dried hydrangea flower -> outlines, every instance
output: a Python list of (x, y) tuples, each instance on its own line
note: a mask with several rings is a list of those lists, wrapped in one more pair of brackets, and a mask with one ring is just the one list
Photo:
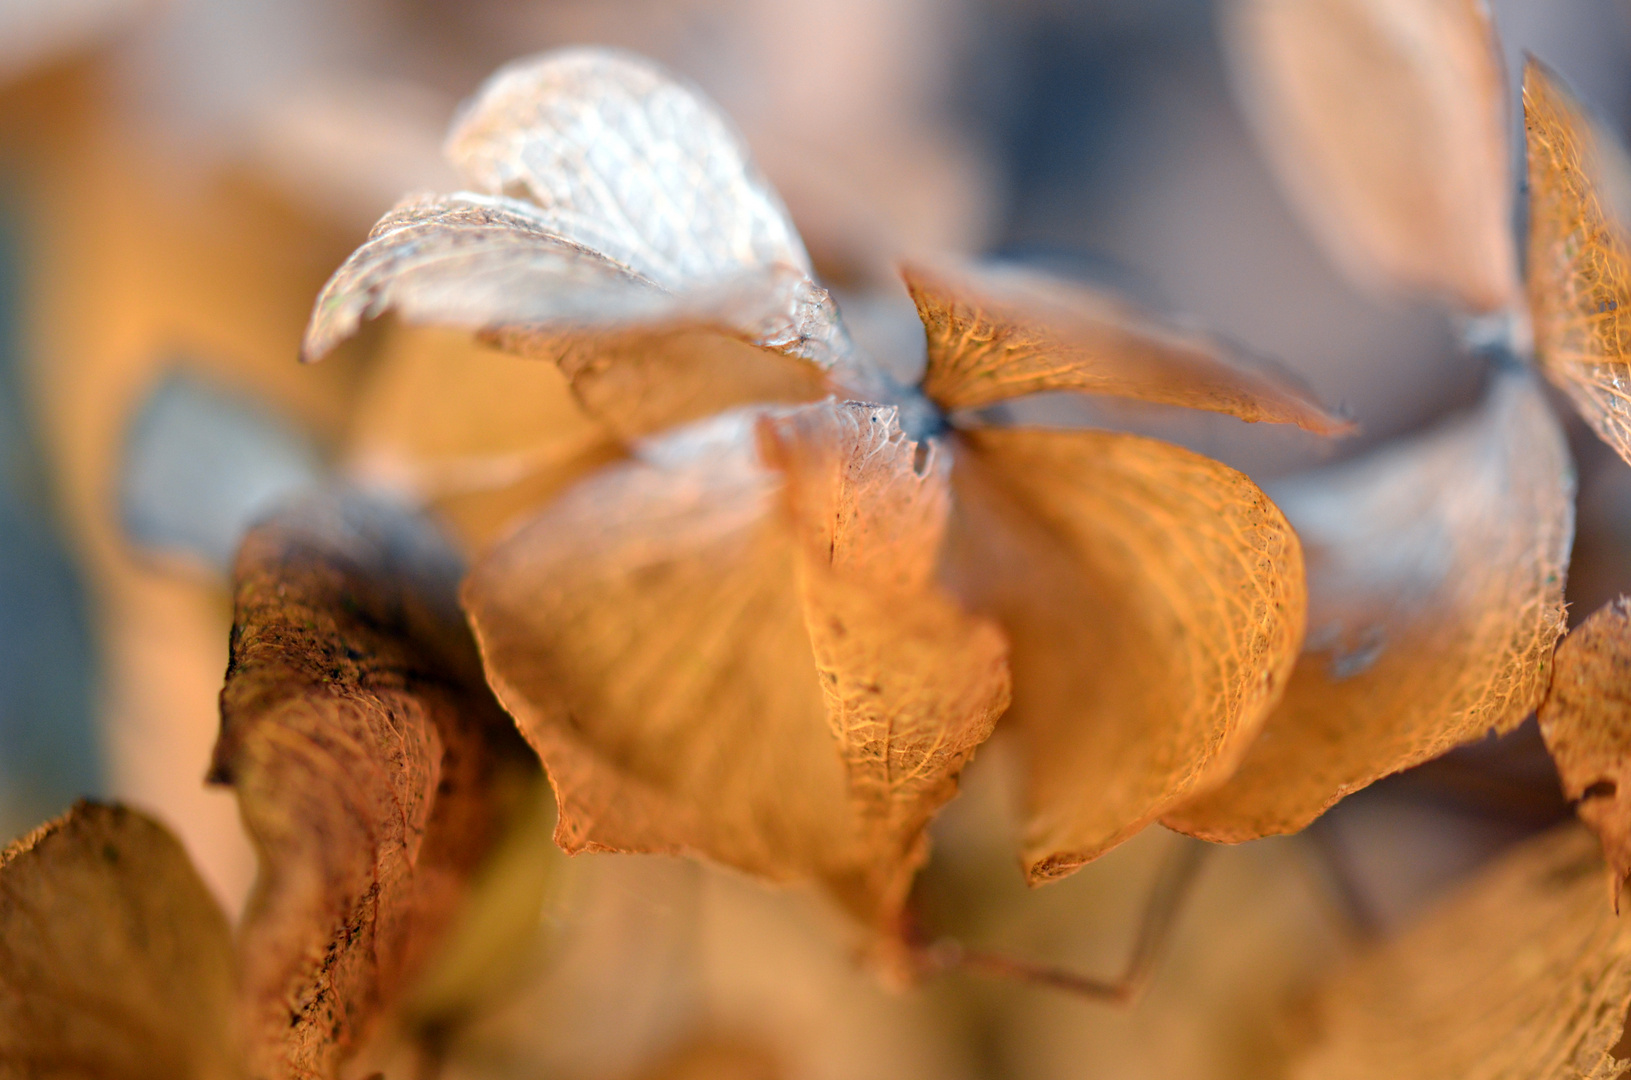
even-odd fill
[(795, 229), (727, 122), (692, 89), (636, 57), (579, 49), (519, 62), (496, 74), (455, 124), (449, 154), (478, 192), (412, 199), (391, 212), (323, 290), (308, 333), (306, 356), (318, 358), (366, 318), (392, 310), (407, 321), (464, 325), (509, 348), (559, 364), (586, 411), (628, 441), (629, 455), (576, 484), (479, 559), (463, 593), (494, 689), (545, 761), (560, 801), (558, 840), (569, 850), (693, 852), (774, 880), (818, 879), (861, 921), (891, 932), (926, 847), (924, 828), (1000, 716), (1026, 747), (1028, 816), (1021, 855), (1033, 881), (1068, 873), (1228, 774), (1281, 692), (1303, 633), (1301, 548), (1279, 511), (1248, 478), (1204, 456), (1131, 434), (985, 426), (966, 409), (1048, 389), (1106, 393), (1336, 432), (1344, 426), (1290, 379), (1078, 286), (1015, 273), (932, 267), (905, 271), (929, 337), (923, 385), (902, 386), (853, 346), (831, 297), (815, 283)]

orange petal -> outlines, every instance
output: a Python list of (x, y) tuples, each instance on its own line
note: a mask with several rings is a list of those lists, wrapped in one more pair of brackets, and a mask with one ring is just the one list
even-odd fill
[(261, 873), (240, 930), (243, 1005), (250, 1065), (256, 1074), (329, 1076), (361, 1044), (432, 954), (466, 894), (471, 877), (536, 772), (510, 721), (483, 685), (477, 655), (455, 602), (459, 565), (425, 524), (387, 507), (350, 498), (323, 498), (283, 511), (250, 532), (238, 554), (232, 647), (212, 779), (235, 787), (244, 821), (260, 855)]
[(1624, 458), (1631, 462), (1631, 402), (1626, 395), (1631, 376), (1626, 336), (1631, 333), (1631, 250), (1613, 204), (1607, 155), (1618, 153), (1610, 134), (1592, 123), (1558, 80), (1538, 63), (1530, 60), (1525, 69), (1524, 100), (1529, 152), (1530, 204), (1529, 285), (1537, 355), (1548, 378), (1566, 392), (1597, 433)]
[(927, 268), (908, 265), (902, 272), (926, 329), (929, 349), (923, 391), (948, 413), (1045, 391), (1073, 390), (1222, 412), (1250, 422), (1292, 423), (1320, 434), (1342, 434), (1352, 426), (1324, 409), (1298, 378), (1195, 331), (1164, 325), (1120, 298), (1039, 273), (1011, 268)]
[(1573, 472), (1562, 433), (1533, 378), (1517, 373), (1498, 377), (1480, 411), (1427, 435), (1284, 485), (1275, 492), (1306, 546), (1309, 570), (1309, 635), (1286, 696), (1229, 784), (1166, 817), (1166, 824), (1204, 838), (1232, 842), (1300, 829), (1345, 795), (1454, 747), (1515, 726), (1539, 703), (1548, 682), (1551, 651), (1562, 631), (1564, 575), (1573, 531)]
[(1505, 76), (1484, 0), (1244, 0), (1230, 6), (1226, 38), (1237, 90), (1260, 145), (1296, 207), (1331, 259), (1361, 285), (1392, 291), (1427, 291), (1477, 314), (1514, 306), (1521, 295), (1512, 229)]
[(1033, 882), (1067, 874), (1122, 841), (1190, 795), (1227, 777), (1286, 683), (1302, 637), (1304, 608), (1302, 554), (1296, 537), (1276, 507), (1248, 478), (1216, 462), (1165, 443), (1130, 435), (1092, 431), (982, 430), (964, 434), (957, 468), (955, 516), (947, 558), (952, 585), (975, 609), (995, 614), (1010, 637), (1015, 699), (1006, 723), (1018, 730), (1028, 759), (1028, 814), (1022, 857)]
[(14, 1077), (94, 1077), (109, 1080), (227, 1080), (238, 1075), (230, 1033), (234, 972), (230, 927), (177, 840), (157, 822), (120, 807), (80, 802), (67, 814), (11, 845), (0, 857), (0, 1070)]
[(1295, 1080), (1404, 1080), (1559, 1078), (1604, 1080), (1624, 1074), (1626, 1014), (1631, 1004), (1631, 923), (1615, 917), (1601, 898), (1602, 858), (1588, 832), (1570, 824), (1534, 839), (1506, 855), (1401, 937), (1368, 954), (1320, 993), (1312, 1020), (1318, 1037), (1291, 1073)]
[(871, 879), (861, 883), (855, 907), (893, 913), (903, 906), (912, 875), (928, 853), (924, 831), (935, 812), (956, 793), (959, 773), (1010, 701), (1006, 641), (994, 623), (967, 614), (933, 582), (933, 573), (950, 506), (952, 456), (939, 441), (913, 442), (902, 434), (892, 409), (851, 403), (822, 405), (763, 420), (759, 429), (769, 457), (787, 476), (789, 503), (799, 541), (800, 593), (831, 726), (846, 768), (850, 797), (859, 819), (863, 848), (873, 853)]
[(946, 461), (941, 450), (915, 445), (901, 435), (891, 408), (828, 404), (786, 413), (731, 413), (644, 446), (634, 461), (608, 468), (567, 493), (480, 562), (466, 586), (466, 600), (494, 686), (546, 762), (560, 802), (559, 842), (569, 850), (682, 851), (700, 854), (775, 880), (819, 878), (858, 916), (888, 928), (923, 851), (922, 826), (954, 788), (955, 775), (1006, 700), (1001, 638), (989, 624), (963, 614), (926, 579), (944, 520)]
[(1600, 608), (1568, 635), (1556, 651), (1551, 688), (1538, 714), (1540, 730), (1558, 770), (1566, 798), (1579, 801), (1578, 814), (1600, 837), (1610, 870), (1610, 893), (1617, 910), (1619, 894), (1631, 872), (1631, 820), (1626, 801), (1631, 790), (1631, 637), (1631, 601), (1623, 597)]

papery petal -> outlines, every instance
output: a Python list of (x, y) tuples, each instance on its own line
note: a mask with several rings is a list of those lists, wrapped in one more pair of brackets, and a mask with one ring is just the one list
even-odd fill
[(520, 803), (537, 766), (482, 681), (478, 657), (455, 601), (460, 565), (428, 524), (392, 507), (348, 496), (324, 496), (285, 509), (250, 531), (237, 557), (232, 647), (211, 780), (233, 786), (262, 868), (239, 933), (249, 1066), (258, 1075), (330, 1077), (362, 1043), (430, 958), (467, 892), (470, 878)]
[(1631, 817), (1626, 804), (1631, 795), (1631, 666), (1631, 601), (1623, 597), (1600, 608), (1567, 635), (1556, 651), (1551, 683), (1546, 700), (1538, 711), (1539, 728), (1558, 771), (1565, 798), (1578, 802), (1578, 815), (1599, 835), (1609, 867), (1610, 896), (1617, 910), (1621, 891), (1631, 873)]
[(681, 851), (699, 854), (775, 880), (820, 879), (860, 918), (888, 930), (923, 851), (922, 825), (955, 789), (955, 776), (1006, 701), (1003, 641), (992, 625), (963, 613), (927, 578), (943, 525), (947, 465), (942, 451), (904, 439), (891, 408), (827, 403), (800, 410), (729, 414), (643, 446), (634, 461), (610, 467), (570, 491), (479, 563), (466, 588), (466, 599), (494, 687), (546, 761), (560, 801), (559, 842), (569, 850)]
[(1225, 38), (1239, 96), (1259, 143), (1295, 205), (1331, 259), (1361, 285), (1392, 291), (1427, 291), (1475, 314), (1514, 306), (1521, 293), (1512, 224), (1506, 85), (1497, 44), (1484, 0), (1242, 0), (1230, 6)]
[(392, 309), (410, 321), (449, 323), (482, 331), (510, 349), (560, 363), (591, 411), (626, 436), (642, 434), (751, 401), (809, 401), (825, 394), (828, 379), (865, 398), (889, 401), (898, 387), (855, 350), (831, 297), (812, 280), (807, 256), (785, 210), (722, 115), (694, 89), (638, 58), (608, 50), (577, 49), (522, 60), (499, 72), (464, 110), (449, 142), (454, 161), (486, 192), (410, 201), (388, 215), (322, 291), (308, 330), (304, 353), (318, 358), (367, 319)]
[(1324, 409), (1297, 377), (1201, 333), (1161, 323), (1121, 298), (1034, 271), (1011, 268), (933, 268), (909, 265), (901, 272), (916, 303), (928, 337), (928, 360), (922, 390), (946, 412), (974, 408), (1029, 394), (1064, 390), (1103, 394), (1225, 413), (1250, 422), (1292, 423), (1319, 434), (1340, 434), (1352, 425)]
[(1620, 153), (1609, 132), (1589, 120), (1558, 79), (1533, 60), (1525, 68), (1524, 101), (1529, 153), (1530, 207), (1529, 289), (1537, 355), (1547, 377), (1567, 393), (1586, 420), (1622, 457), (1631, 462), (1631, 246), (1614, 200), (1607, 156)]
[(1300, 829), (1345, 795), (1454, 747), (1515, 726), (1539, 703), (1549, 681), (1552, 649), (1564, 629), (1564, 578), (1573, 531), (1573, 470), (1561, 431), (1534, 379), (1524, 374), (1499, 375), (1480, 410), (1426, 435), (1275, 488), (1277, 499), (1303, 539), (1309, 566), (1309, 634), (1286, 696), (1230, 783), (1165, 818), (1168, 825), (1204, 838), (1231, 842)]
[(1027, 812), (1022, 857), (1032, 882), (1064, 875), (1100, 855), (1185, 799), (1228, 775), (1282, 691), (1302, 638), (1304, 607), (1302, 556), (1297, 539), (1279, 511), (1249, 479), (1221, 464), (1162, 442), (1119, 433), (1006, 429), (966, 432), (959, 452), (953, 529), (947, 557), (951, 587), (976, 610), (996, 616), (1010, 637), (1014, 703), (1005, 721), (1019, 735), (1027, 765)]

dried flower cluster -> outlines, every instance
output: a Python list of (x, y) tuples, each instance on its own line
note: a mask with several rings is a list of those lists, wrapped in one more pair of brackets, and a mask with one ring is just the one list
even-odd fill
[(1023, 763), (1021, 861), (1032, 884), (1067, 875), (1155, 822), (1209, 841), (1235, 842), (1302, 829), (1346, 794), (1535, 713), (1571, 797), (1608, 850), (1614, 906), (1601, 902), (1598, 853), (1576, 828), (1537, 839), (1441, 913), (1328, 986), (1299, 1076), (1617, 1076), (1631, 983), (1625, 932), (1611, 920), (1631, 863), (1625, 798), (1631, 641), (1624, 602), (1595, 614), (1561, 644), (1575, 482), (1562, 430), (1532, 366), (1559, 385), (1606, 441), (1631, 461), (1625, 397), (1631, 266), (1615, 147), (1538, 63), (1524, 73), (1531, 203), (1527, 291), (1511, 229), (1504, 85), (1492, 29), (1479, 0), (1241, 0), (1231, 28), (1249, 110), (1272, 162), (1333, 258), (1365, 284), (1431, 297), (1465, 318), (1495, 359), (1482, 406), (1441, 428), (1264, 491), (1235, 469), (1165, 442), (1115, 431), (1018, 427), (993, 405), (1044, 392), (1106, 395), (1339, 434), (1348, 427), (1286, 373), (1084, 286), (1021, 270), (920, 261), (902, 270), (928, 342), (923, 377), (909, 386), (854, 344), (787, 214), (728, 123), (698, 92), (639, 58), (596, 49), (552, 53), (499, 71), (457, 120), (447, 150), (472, 191), (408, 199), (384, 218), (318, 297), (304, 352), (316, 361), (374, 316), (460, 328), (563, 373), (593, 433), (554, 471), (572, 479), (461, 568), (427, 520), (345, 492), (304, 501), (254, 528), (238, 551), (233, 641), (212, 780), (233, 786), (262, 863), (258, 886), (236, 940), (173, 839), (138, 813), (86, 803), (7, 850), (0, 872), (0, 1076), (336, 1077), (381, 1033), (410, 1030), (427, 1045), (464, 1003), (456, 988), (430, 1004), (414, 988), (446, 961), (481, 868), (524, 818), (540, 760), (559, 805), (555, 841), (568, 852), (687, 853), (775, 882), (815, 881), (864, 931), (878, 967), (907, 979), (923, 964), (908, 901), (932, 822), (982, 742), (1004, 731)]

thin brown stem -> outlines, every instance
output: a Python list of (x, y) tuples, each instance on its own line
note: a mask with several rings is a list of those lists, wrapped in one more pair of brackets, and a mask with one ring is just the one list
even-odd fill
[(1112, 980), (1096, 978), (1065, 969), (983, 949), (969, 948), (951, 938), (942, 938), (919, 952), (924, 973), (942, 973), (954, 970), (967, 970), (1052, 988), (1107, 1003), (1130, 1006), (1140, 998), (1169, 941), (1173, 929), (1196, 879), (1209, 845), (1178, 836), (1152, 887), (1128, 964), (1120, 976)]

